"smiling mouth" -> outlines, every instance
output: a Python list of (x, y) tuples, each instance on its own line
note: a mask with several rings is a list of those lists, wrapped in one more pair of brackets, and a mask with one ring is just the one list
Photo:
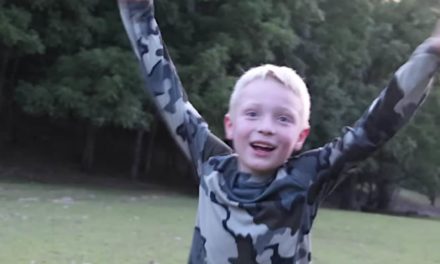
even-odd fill
[(276, 147), (272, 145), (267, 143), (258, 142), (254, 142), (250, 144), (252, 148), (258, 151), (261, 151), (270, 152), (276, 149)]

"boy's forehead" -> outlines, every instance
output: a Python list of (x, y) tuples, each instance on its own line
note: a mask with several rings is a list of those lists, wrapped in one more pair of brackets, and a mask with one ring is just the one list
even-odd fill
[[(267, 77), (269, 78), (264, 78), (252, 80), (241, 88), (241, 91), (238, 91), (237, 95), (238, 99), (245, 99), (250, 96), (255, 95), (269, 95), (274, 93), (275, 88), (277, 93), (281, 94), (285, 94), (286, 97), (294, 96), (296, 101), (297, 100), (301, 101), (301, 99), (297, 92), (292, 88), (277, 79), (272, 77)], [(266, 97), (262, 100), (266, 99), (271, 100)]]
[[(270, 78), (271, 80), (266, 79), (262, 79), (254, 80), (250, 82), (241, 88), (235, 96), (235, 102), (230, 106), (233, 108), (244, 105), (265, 103), (267, 102), (274, 103), (275, 105), (279, 104), (280, 107), (288, 108), (298, 112), (303, 108), (303, 105), (300, 97), (293, 89), (274, 79)], [(275, 92), (275, 88), (278, 95), (278, 97), (274, 99), (273, 93)], [(277, 87), (269, 87), (275, 83)]]

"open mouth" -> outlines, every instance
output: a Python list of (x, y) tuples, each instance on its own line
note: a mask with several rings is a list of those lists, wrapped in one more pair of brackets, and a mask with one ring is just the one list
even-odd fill
[(276, 149), (276, 147), (270, 144), (262, 142), (253, 142), (250, 144), (252, 148), (258, 151), (270, 152)]

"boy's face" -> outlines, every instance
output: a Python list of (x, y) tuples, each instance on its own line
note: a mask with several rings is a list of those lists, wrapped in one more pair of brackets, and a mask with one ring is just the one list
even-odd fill
[(237, 102), (225, 117), (224, 123), (227, 138), (233, 141), (235, 151), (238, 155), (239, 167), (239, 171), (251, 173), (254, 175), (267, 175), (272, 173), (281, 165), (286, 161), (293, 151), (300, 150), (309, 132), (309, 128), (304, 126), (304, 123), (300, 114), (303, 105), (300, 99), (288, 88), (279, 82), (272, 78), (257, 79), (249, 83), (240, 91)]

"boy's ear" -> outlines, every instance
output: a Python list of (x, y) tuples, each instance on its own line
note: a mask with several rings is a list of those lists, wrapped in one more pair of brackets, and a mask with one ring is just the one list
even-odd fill
[(297, 141), (294, 148), (295, 151), (298, 151), (302, 149), (304, 143), (308, 136), (310, 132), (310, 128), (304, 128), (300, 133)]
[(231, 140), (232, 140), (233, 130), (233, 126), (230, 114), (228, 112), (224, 117), (224, 123), (225, 135), (226, 139)]

